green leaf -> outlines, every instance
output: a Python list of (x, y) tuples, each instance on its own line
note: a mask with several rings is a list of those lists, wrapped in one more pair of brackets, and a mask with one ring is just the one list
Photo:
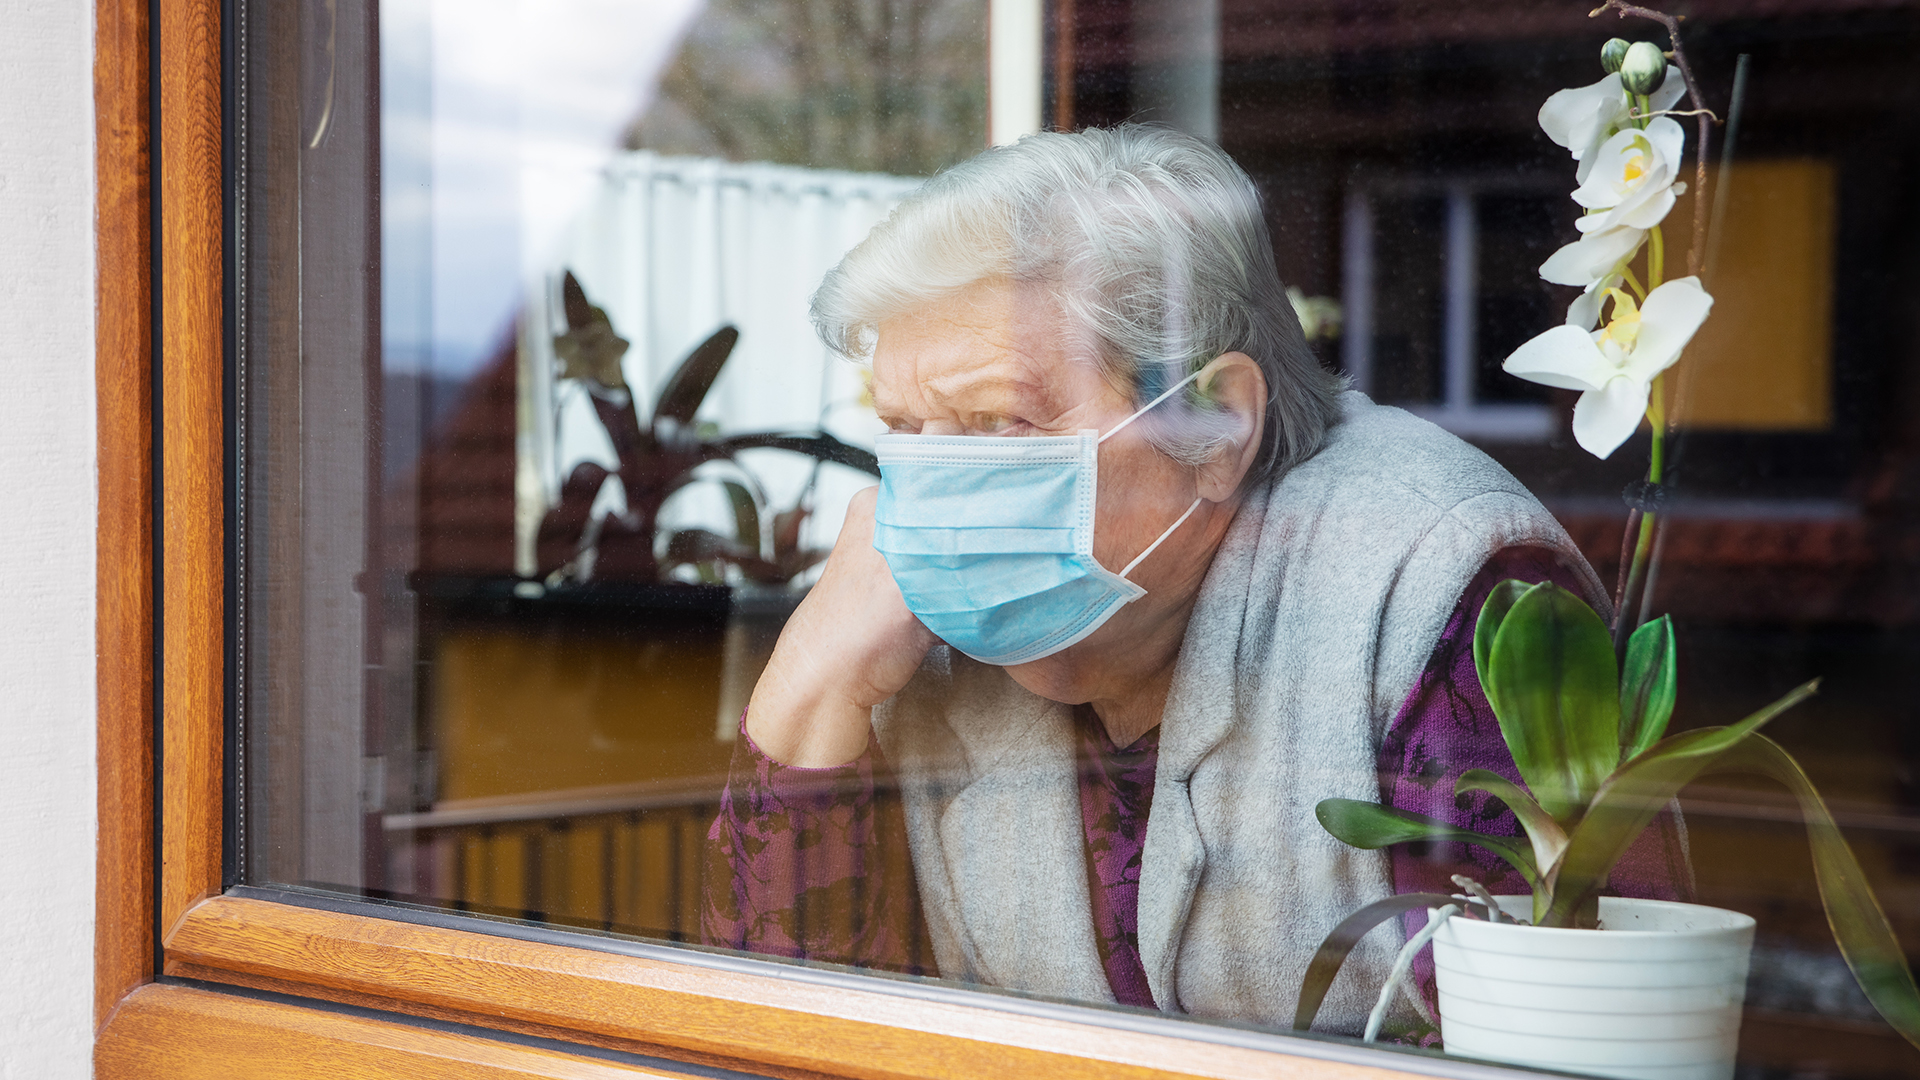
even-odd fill
[(1352, 846), (1372, 850), (1398, 843), (1418, 841), (1461, 841), (1479, 846), (1502, 858), (1519, 872), (1531, 888), (1540, 888), (1540, 873), (1531, 853), (1511, 840), (1464, 830), (1430, 817), (1358, 800), (1326, 799), (1316, 805), (1315, 816), (1331, 835)]
[(1663, 616), (1638, 628), (1629, 639), (1620, 686), (1620, 741), (1623, 760), (1630, 760), (1663, 738), (1672, 711), (1676, 694), (1677, 662), (1676, 646), (1670, 618)]
[(735, 539), (743, 547), (756, 554), (761, 551), (761, 539), (758, 509), (754, 496), (743, 484), (730, 480), (722, 480), (722, 485), (728, 494), (735, 521)]
[(1521, 775), (1537, 802), (1564, 827), (1578, 818), (1592, 795), (1619, 763), (1619, 689), (1611, 636), (1603, 620), (1580, 597), (1545, 581), (1524, 591), (1497, 625), (1482, 682)]
[(1559, 866), (1547, 868), (1554, 898), (1548, 913), (1537, 923), (1547, 926), (1567, 926), (1579, 904), (1606, 884), (1614, 866), (1654, 818), (1684, 786), (1777, 715), (1815, 693), (1817, 678), (1799, 687), (1734, 725), (1699, 729), (1666, 738), (1618, 769), (1595, 795), (1583, 819), (1573, 831)]
[(1519, 579), (1508, 579), (1495, 586), (1484, 602), (1476, 624), (1473, 646), (1475, 666), (1485, 695), (1491, 701), (1495, 694), (1489, 682), (1492, 671), (1490, 658), (1497, 631), (1516, 601), (1533, 586)]
[(1780, 782), (1796, 796), (1808, 833), (1816, 879), (1836, 942), (1863, 992), (1889, 1024), (1913, 1045), (1920, 1046), (1920, 994), (1901, 947), (1860, 866), (1808, 777), (1789, 754), (1766, 736), (1755, 734), (1724, 754), (1708, 769), (1713, 773), (1742, 773), (1762, 775)]
[(1462, 773), (1455, 786), (1456, 795), (1471, 790), (1482, 790), (1499, 799), (1513, 811), (1531, 842), (1534, 859), (1537, 867), (1551, 867), (1557, 863), (1568, 842), (1568, 836), (1558, 823), (1520, 786), (1488, 770), (1470, 769)]
[[(1393, 896), (1368, 905), (1341, 922), (1322, 943), (1311, 961), (1302, 982), (1293, 1027), (1297, 1031), (1309, 1030), (1323, 1001), (1346, 958), (1366, 933), (1387, 920), (1411, 911), (1463, 903), (1448, 895), (1435, 893), (1410, 893)], [(1477, 903), (1464, 905), (1484, 917), (1487, 909)]]

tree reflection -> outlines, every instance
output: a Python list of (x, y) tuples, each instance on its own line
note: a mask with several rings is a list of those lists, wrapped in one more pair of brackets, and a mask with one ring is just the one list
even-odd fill
[(975, 154), (985, 144), (986, 5), (984, 0), (715, 0), (693, 24), (652, 105), (628, 127), (624, 144), (630, 149), (839, 169), (924, 175)]

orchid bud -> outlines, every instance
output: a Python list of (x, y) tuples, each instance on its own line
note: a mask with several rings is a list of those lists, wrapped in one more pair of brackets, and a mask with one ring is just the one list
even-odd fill
[(1630, 94), (1645, 95), (1651, 93), (1664, 79), (1667, 66), (1666, 58), (1658, 46), (1649, 42), (1636, 42), (1629, 47), (1622, 61), (1620, 71), (1623, 86)]
[(1623, 61), (1629, 50), (1631, 44), (1623, 39), (1615, 37), (1609, 40), (1604, 44), (1601, 53), (1601, 62), (1604, 69), (1609, 74), (1616, 73), (1621, 70)]

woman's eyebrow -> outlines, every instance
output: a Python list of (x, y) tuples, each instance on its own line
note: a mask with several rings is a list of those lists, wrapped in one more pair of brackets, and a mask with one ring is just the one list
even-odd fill
[(981, 400), (969, 403), (968, 412), (1017, 412), (1047, 398), (1044, 385), (1037, 381), (1010, 374), (997, 364), (985, 368), (929, 377), (922, 385), (922, 392), (931, 403), (949, 407), (957, 399), (969, 394), (978, 394)]

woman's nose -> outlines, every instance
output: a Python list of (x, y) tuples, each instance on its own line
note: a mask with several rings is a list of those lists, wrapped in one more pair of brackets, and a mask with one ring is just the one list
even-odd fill
[(958, 419), (936, 418), (925, 421), (920, 428), (920, 435), (965, 435), (965, 427)]

